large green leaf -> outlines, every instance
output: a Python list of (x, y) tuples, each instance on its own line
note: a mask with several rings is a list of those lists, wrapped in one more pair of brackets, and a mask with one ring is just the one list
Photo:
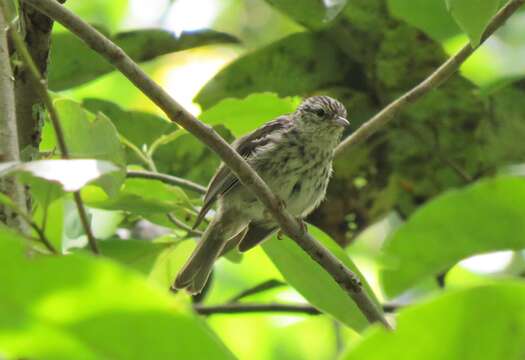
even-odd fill
[[(347, 294), (318, 263), (311, 259), (295, 242), (288, 238), (279, 241), (275, 237), (262, 245), (264, 250), (288, 282), (292, 286), (314, 306), (327, 313), (348, 326), (357, 330), (363, 330), (369, 323), (351, 298)], [(378, 302), (366, 281), (355, 265), (341, 248), (327, 234), (309, 224), (309, 232), (348, 267), (360, 277), (369, 296), (378, 304)]]
[(385, 267), (382, 272), (383, 287), (388, 295), (394, 296), (432, 275), (436, 275), (462, 259), (475, 254), (506, 249), (521, 249), (525, 247), (524, 225), (525, 221), (525, 182), (524, 178), (500, 177), (481, 181), (463, 189), (450, 191), (429, 202), (417, 211), (387, 239), (384, 247)]
[(143, 277), (110, 261), (80, 254), (57, 257), (42, 257), (29, 260), (24, 253), (23, 240), (6, 230), (0, 230), (0, 281), (2, 285), (2, 295), (0, 299), (0, 353), (9, 358), (60, 359), (214, 359), (232, 359), (232, 355), (199, 319), (194, 318), (187, 307), (164, 292), (147, 284)]
[(401, 310), (397, 318), (396, 331), (390, 331), (377, 327), (344, 356), (343, 360), (376, 360), (393, 359), (416, 360), (422, 359), (431, 360), (451, 359), (472, 360), (522, 360), (525, 353), (525, 285), (521, 282), (506, 281), (501, 283), (476, 287), (446, 294), (420, 305)]
[(255, 51), (238, 59), (218, 73), (213, 79), (209, 81), (196, 97), (196, 101), (206, 109), (222, 99), (228, 97), (245, 97), (254, 92), (272, 91), (281, 96), (296, 95), (315, 91), (325, 86), (343, 83), (346, 76), (352, 68), (352, 63), (335, 47), (321, 35), (310, 33), (297, 33)]
[(139, 148), (142, 149), (144, 145), (149, 145), (162, 135), (169, 134), (178, 129), (177, 125), (157, 115), (138, 111), (127, 111), (122, 109), (115, 103), (101, 99), (88, 98), (83, 100), (82, 104), (85, 108), (94, 113), (102, 112), (108, 117), (115, 126), (120, 134)]
[(444, 40), (460, 33), (459, 28), (447, 11), (446, 5), (444, 0), (387, 0), (388, 6), (393, 16), (405, 21), (409, 24), (418, 28), (434, 39), (440, 41)]
[(177, 273), (182, 267), (197, 244), (193, 239), (181, 241), (174, 241), (171, 236), (166, 236), (153, 241), (137, 240), (106, 240), (99, 243), (102, 254), (138, 271), (147, 276), (149, 281), (167, 290), (172, 284)]
[(465, 33), (469, 36), (472, 46), (477, 46), (480, 42), (481, 37), (489, 21), (496, 13), (499, 7), (501, 0), (445, 0), (449, 11), (457, 23)]
[(117, 194), (113, 196), (109, 196), (97, 187), (87, 187), (82, 190), (82, 196), (88, 206), (109, 210), (124, 210), (143, 215), (147, 215), (159, 213), (166, 213), (180, 208), (184, 206), (190, 206), (190, 201), (182, 189), (168, 185), (156, 180), (142, 179), (133, 179), (126, 179), (126, 180)]
[[(53, 33), (50, 57), (49, 76), (49, 85), (52, 90), (58, 91), (66, 89), (82, 84), (114, 70), (114, 67), (70, 32)], [(167, 31), (158, 29), (144, 29), (119, 33), (111, 37), (111, 40), (119, 46), (136, 62), (144, 62), (168, 53), (185, 50), (201, 46), (219, 43), (232, 43), (238, 41), (230, 35), (210, 30), (204, 30), (192, 32), (184, 32), (179, 36)]]
[(266, 122), (284, 114), (293, 112), (299, 103), (300, 98), (280, 98), (274, 94), (270, 93), (261, 93), (259, 94), (252, 94), (243, 99), (225, 99), (203, 113), (199, 116), (200, 120), (212, 125), (223, 124), (237, 137), (244, 135), (250, 131), (255, 129)]
[(344, 8), (348, 0), (333, 0), (329, 1), (317, 0), (310, 0), (302, 1), (299, 6), (296, 0), (265, 0), (270, 4), (300, 24), (312, 29), (320, 28), (329, 24)]
[[(120, 186), (125, 176), (124, 166), (125, 162), (124, 152), (122, 147), (115, 127), (107, 117), (101, 113), (93, 114), (87, 111), (79, 104), (71, 100), (65, 99), (59, 99), (55, 101), (55, 107), (59, 114), (65, 140), (69, 151), (69, 155), (73, 158), (91, 158), (110, 161), (120, 167), (122, 171), (113, 173), (97, 181), (107, 192), (114, 193)], [(44, 135), (43, 142), (47, 148), (41, 150), (51, 150), (56, 147), (55, 133), (48, 130), (43, 132)]]

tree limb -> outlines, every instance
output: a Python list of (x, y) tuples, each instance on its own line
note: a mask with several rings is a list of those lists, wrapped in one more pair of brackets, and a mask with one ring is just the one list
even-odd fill
[(141, 68), (121, 49), (95, 29), (83, 21), (77, 16), (58, 4), (53, 0), (23, 0), (28, 4), (41, 11), (73, 32), (89, 46), (108, 60), (139, 89), (162, 109), (170, 119), (183, 127), (204, 143), (219, 156), (245, 186), (251, 190), (270, 212), (285, 234), (291, 238), (330, 274), (335, 281), (340, 285), (354, 301), (361, 311), (370, 322), (379, 322), (390, 328), (382, 313), (363, 289), (357, 276), (343, 263), (303, 229), (302, 225), (290, 214), (282, 208), (281, 202), (271, 191), (260, 177), (236, 151), (209, 126), (201, 123), (172, 98), (168, 94), (143, 72)]
[(336, 156), (340, 154), (350, 147), (364, 141), (374, 133), (383, 127), (389, 122), (402, 110), (410, 104), (418, 100), (432, 90), (438, 87), (451, 76), (478, 47), (491, 35), (500, 27), (504, 24), (509, 17), (525, 2), (525, 0), (510, 0), (490, 21), (482, 36), (480, 43), (477, 47), (473, 48), (470, 43), (466, 45), (458, 52), (446, 61), (428, 77), (409, 91), (389, 104), (378, 113), (362, 125), (352, 134), (345, 139), (336, 149)]
[[(7, 19), (9, 18), (6, 7), (2, 0), (0, 3), (0, 162), (15, 161), (20, 161), (20, 156), (17, 132), (16, 112), (12, 70), (10, 60), (7, 38), (7, 30), (9, 26)], [(17, 207), (26, 212), (27, 208), (25, 193), (23, 185), (15, 179), (15, 177), (10, 176), (0, 180), (0, 190), (8, 196)], [(26, 223), (22, 221), (17, 213), (6, 207), (0, 206), (0, 220), (4, 221), (9, 226), (16, 228), (25, 234), (28, 234), (28, 228)]]
[[(22, 38), (16, 31), (12, 30), (10, 34), (17, 51), (33, 80), (34, 86), (37, 90), (48, 111), (56, 135), (57, 143), (61, 153), (62, 158), (66, 159), (70, 158), (59, 116), (54, 106), (47, 89), (47, 81), (43, 79), (26, 46)], [(77, 191), (72, 194), (76, 205), (80, 219), (88, 240), (88, 243), (93, 253), (98, 254), (99, 252), (95, 237), (92, 232), (84, 205), (79, 192)]]

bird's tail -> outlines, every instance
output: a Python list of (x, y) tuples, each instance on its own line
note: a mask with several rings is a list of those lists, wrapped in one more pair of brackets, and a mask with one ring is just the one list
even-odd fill
[(219, 222), (214, 220), (210, 224), (207, 228), (193, 253), (179, 272), (173, 285), (174, 289), (182, 289), (186, 288), (189, 293), (194, 294), (200, 293), (204, 287), (209, 277), (216, 259), (217, 259), (225, 245), (227, 240)]

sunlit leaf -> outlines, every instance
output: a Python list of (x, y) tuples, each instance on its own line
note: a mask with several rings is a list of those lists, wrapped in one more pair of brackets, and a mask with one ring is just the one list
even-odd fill
[(0, 275), (3, 290), (0, 299), (0, 352), (7, 358), (64, 359), (143, 359), (147, 358), (164, 359), (232, 359), (232, 355), (203, 323), (194, 317), (186, 306), (164, 292), (147, 284), (143, 277), (110, 261), (81, 254), (57, 257), (42, 257), (30, 260), (24, 254), (23, 240), (6, 230), (0, 230), (0, 260), (2, 264)]
[(498, 10), (501, 0), (485, 0), (481, 1), (477, 0), (445, 0), (449, 11), (457, 23), (469, 36), (472, 46), (476, 46), (479, 44), (482, 34), (491, 18)]
[[(53, 33), (50, 55), (49, 78), (49, 85), (51, 89), (57, 91), (67, 89), (87, 82), (114, 70), (112, 65), (82, 42), (77, 36), (69, 32)], [(234, 38), (227, 34), (211, 30), (203, 30), (192, 32), (184, 32), (179, 36), (166, 30), (154, 29), (143, 29), (119, 33), (111, 37), (111, 40), (119, 46), (136, 62), (144, 62), (169, 53), (217, 43), (233, 43), (238, 41)]]
[(167, 185), (159, 181), (144, 179), (126, 179), (126, 180), (117, 194), (113, 196), (109, 196), (97, 187), (90, 187), (83, 189), (82, 194), (84, 200), (89, 206), (109, 210), (123, 210), (144, 215), (159, 213), (166, 213), (191, 204), (188, 198), (182, 189), (173, 186)]
[(119, 171), (119, 168), (110, 162), (106, 161), (87, 159), (58, 160), (40, 160), (22, 163), (12, 163), (12, 166), (5, 167), (3, 171), (0, 168), (0, 177), (13, 173), (21, 173), (21, 178), (31, 182), (35, 181), (35, 178), (56, 183), (60, 185), (64, 191), (72, 192), (78, 190), (87, 184), (107, 174)]
[(342, 359), (347, 360), (372, 360), (395, 359), (417, 360), (421, 359), (436, 360), (445, 359), (482, 360), (521, 360), (525, 351), (525, 286), (522, 282), (501, 281), (500, 283), (476, 287), (445, 294), (428, 302), (401, 310), (397, 318), (396, 331), (390, 331), (377, 327), (353, 347)]
[[(263, 248), (267, 254), (282, 274), (288, 283), (292, 286), (313, 305), (350, 327), (357, 330), (362, 330), (369, 324), (367, 320), (350, 297), (319, 264), (310, 258), (295, 242), (288, 238), (281, 240), (274, 238), (263, 244)], [(364, 289), (378, 305), (378, 302), (362, 275), (343, 250), (326, 234), (313, 226), (309, 226), (309, 232), (355, 273), (360, 277), (364, 285)]]
[(511, 249), (521, 249), (525, 247), (525, 239), (523, 235), (525, 214), (525, 180), (519, 178), (501, 177), (482, 181), (463, 189), (450, 191), (438, 197), (422, 207), (416, 212), (388, 238), (384, 246), (385, 268), (382, 272), (383, 287), (391, 297), (398, 294), (431, 275), (437, 275), (460, 260), (469, 256), (491, 251)]
[(344, 82), (345, 75), (352, 70), (353, 64), (335, 47), (320, 35), (305, 32), (292, 35), (259, 49), (240, 58), (222, 70), (204, 86), (195, 99), (205, 110), (222, 99), (229, 97), (245, 97), (254, 92), (262, 92), (269, 91), (274, 92), (281, 96), (294, 96), (314, 91), (325, 86), (338, 84)]
[(252, 94), (243, 99), (225, 99), (203, 113), (199, 116), (200, 120), (212, 125), (223, 124), (237, 137), (244, 135), (265, 123), (281, 115), (293, 112), (297, 106), (300, 100), (299, 98), (280, 98), (271, 93), (261, 93), (259, 94)]
[[(114, 193), (120, 186), (125, 177), (124, 168), (125, 163), (124, 152), (122, 147), (115, 127), (107, 117), (101, 113), (93, 114), (87, 111), (79, 104), (68, 99), (59, 99), (55, 101), (56, 111), (58, 111), (65, 140), (71, 158), (91, 158), (110, 161), (121, 168), (121, 171), (113, 173), (100, 179), (97, 183), (110, 193)], [(44, 142), (50, 147), (54, 143), (56, 149), (56, 142), (54, 133), (48, 131), (43, 133), (52, 139), (44, 138)]]
[(460, 29), (447, 11), (446, 7), (445, 0), (387, 0), (388, 6), (393, 16), (406, 22), (409, 24), (418, 28), (434, 39), (441, 41), (456, 35), (460, 33)]

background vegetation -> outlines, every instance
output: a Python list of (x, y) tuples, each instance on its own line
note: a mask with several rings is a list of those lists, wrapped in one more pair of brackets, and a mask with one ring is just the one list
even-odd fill
[[(48, 83), (72, 160), (62, 160), (50, 117), (39, 100), (27, 107), (29, 78), (11, 43), (21, 160), (0, 163), (0, 175), (27, 185), (29, 210), (21, 209), (8, 191), (0, 194), (4, 218), (11, 226), (0, 226), (0, 353), (8, 358), (51, 359), (194, 359), (199, 358), (286, 359), (522, 359), (525, 353), (525, 287), (523, 283), (525, 236), (525, 183), (523, 177), (525, 156), (525, 6), (470, 57), (455, 76), (398, 115), (396, 119), (367, 140), (338, 154), (326, 202), (308, 219), (310, 232), (350, 268), (363, 276), (365, 289), (384, 309), (397, 330), (389, 333), (379, 325), (371, 326), (345, 292), (290, 239), (273, 239), (243, 255), (231, 253), (217, 263), (210, 287), (198, 299), (168, 291), (176, 273), (193, 248), (199, 232), (189, 231), (201, 202), (201, 189), (139, 177), (137, 170), (172, 175), (205, 186), (220, 162), (217, 156), (187, 132), (167, 120), (162, 113), (107, 62), (59, 24), (53, 27), (48, 65), (40, 59), (31, 36), (42, 35), (39, 16), (25, 4), (18, 9), (25, 24), (26, 40), (41, 71), (47, 70)], [(120, 46), (183, 105), (230, 141), (276, 116), (293, 111), (303, 96), (326, 94), (341, 100), (348, 108), (352, 132), (382, 108), (421, 81), (464, 44), (477, 45), (488, 22), (506, 0), (302, 0), (147, 0), (90, 1), (70, 0), (65, 5)], [(93, 257), (71, 193), (79, 190), (102, 257)], [(17, 223), (34, 225), (25, 235), (15, 230)], [(249, 295), (245, 291), (264, 284)]]

